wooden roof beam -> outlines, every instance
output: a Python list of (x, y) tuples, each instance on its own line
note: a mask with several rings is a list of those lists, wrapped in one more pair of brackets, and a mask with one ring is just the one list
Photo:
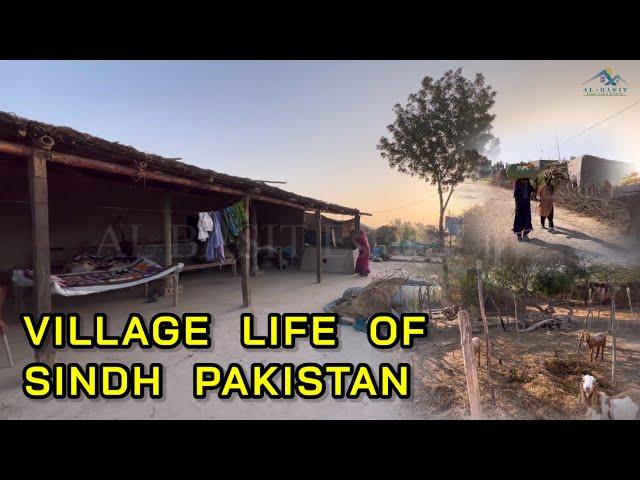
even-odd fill
[[(99, 160), (82, 157), (75, 155), (56, 152), (52, 151), (48, 161), (72, 167), (81, 168), (132, 177), (138, 177), (150, 180), (204, 190), (238, 196), (246, 196), (248, 192), (215, 184), (210, 184), (191, 179), (176, 176), (156, 171), (141, 171), (136, 168)], [(256, 200), (303, 210), (310, 208), (319, 208), (314, 205), (304, 205), (287, 200), (283, 200), (255, 193), (249, 193), (250, 197)], [(0, 152), (23, 157), (27, 157), (32, 154), (33, 148), (0, 140)], [(355, 214), (352, 212), (346, 213), (342, 210), (325, 208), (321, 209), (329, 213), (346, 214)]]

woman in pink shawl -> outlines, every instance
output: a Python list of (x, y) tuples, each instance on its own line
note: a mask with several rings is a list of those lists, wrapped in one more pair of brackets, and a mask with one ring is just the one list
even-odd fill
[(361, 276), (368, 276), (370, 272), (369, 268), (370, 248), (367, 236), (364, 230), (360, 229), (359, 233), (354, 239), (354, 244), (359, 250), (359, 255), (356, 262), (355, 271), (357, 273)]

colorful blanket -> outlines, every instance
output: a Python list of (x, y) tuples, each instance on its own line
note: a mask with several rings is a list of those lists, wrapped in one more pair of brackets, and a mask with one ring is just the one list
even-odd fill
[[(138, 258), (133, 262), (116, 269), (101, 271), (93, 271), (85, 273), (74, 273), (62, 274), (50, 277), (52, 293), (64, 296), (71, 296), (84, 295), (130, 287), (150, 282), (174, 273), (180, 272), (184, 265), (180, 263), (174, 266), (166, 268), (146, 258)], [(26, 287), (33, 285), (33, 274), (31, 270), (13, 270), (12, 279), (16, 285)]]

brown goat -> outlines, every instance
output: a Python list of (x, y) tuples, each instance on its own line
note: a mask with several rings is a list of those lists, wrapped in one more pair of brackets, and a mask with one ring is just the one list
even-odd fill
[(597, 361), (599, 353), (601, 361), (603, 361), (604, 350), (606, 345), (607, 332), (599, 332), (594, 334), (587, 333), (583, 333), (584, 340), (588, 347), (590, 351), (590, 361), (593, 362), (593, 354), (595, 349), (596, 354), (595, 357)]

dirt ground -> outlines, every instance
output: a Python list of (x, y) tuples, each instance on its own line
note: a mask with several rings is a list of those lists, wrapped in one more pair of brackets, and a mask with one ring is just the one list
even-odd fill
[[(78, 312), (88, 329), (94, 312), (101, 311), (108, 315), (111, 332), (121, 331), (129, 313), (138, 311), (147, 321), (157, 312), (211, 312), (213, 316), (213, 347), (209, 350), (188, 350), (183, 348), (143, 351), (137, 347), (127, 350), (62, 350), (57, 357), (61, 363), (121, 362), (126, 364), (160, 362), (165, 366), (165, 398), (161, 400), (87, 400), (29, 400), (21, 391), (21, 373), (24, 366), (33, 361), (33, 353), (10, 307), (4, 311), (11, 328), (8, 335), (16, 365), (8, 368), (4, 347), (0, 345), (0, 419), (340, 419), (413, 419), (413, 402), (409, 400), (335, 400), (327, 395), (319, 400), (243, 400), (236, 398), (224, 401), (212, 395), (205, 400), (195, 400), (192, 395), (192, 365), (197, 362), (215, 362), (221, 365), (237, 362), (247, 367), (254, 362), (291, 362), (297, 364), (305, 362), (362, 362), (370, 364), (375, 371), (379, 363), (388, 362), (394, 365), (407, 360), (410, 352), (401, 349), (377, 350), (370, 346), (365, 334), (347, 326), (340, 326), (339, 336), (341, 345), (337, 350), (314, 350), (305, 340), (294, 351), (270, 350), (246, 350), (241, 346), (239, 336), (241, 291), (239, 277), (234, 279), (228, 271), (186, 273), (181, 280), (184, 290), (179, 306), (174, 309), (168, 299), (159, 299), (157, 303), (143, 303), (142, 288), (74, 298), (54, 297), (54, 312)], [(321, 312), (323, 306), (341, 295), (346, 288), (364, 285), (371, 280), (348, 275), (324, 274), (322, 284), (315, 283), (315, 273), (292, 271), (268, 271), (253, 279), (251, 311), (259, 322), (258, 334), (266, 334), (266, 315), (271, 312)], [(385, 262), (371, 264), (373, 275), (400, 269), (412, 269), (417, 264)]]
[(531, 242), (518, 242), (512, 230), (514, 215), (514, 203), (512, 191), (492, 185), (486, 182), (475, 182), (472, 186), (481, 206), (478, 215), (472, 217), (472, 222), (465, 221), (465, 234), (473, 235), (480, 242), (493, 242), (501, 249), (510, 246), (515, 246), (525, 255), (552, 255), (574, 253), (590, 262), (603, 262), (629, 265), (640, 262), (640, 247), (636, 241), (624, 232), (624, 228), (609, 225), (587, 216), (583, 216), (558, 206), (554, 207), (555, 234), (541, 228), (540, 219), (535, 210), (536, 202), (532, 202), (532, 223), (534, 230), (530, 235)]
[[(606, 393), (615, 394), (628, 388), (640, 388), (640, 320), (626, 311), (617, 311), (616, 384), (611, 383), (611, 365), (612, 353), (610, 335), (603, 361), (589, 362), (588, 351), (583, 343), (578, 356), (576, 351), (586, 311), (577, 307), (572, 328), (565, 330), (538, 330), (520, 334), (520, 344), (514, 331), (505, 332), (499, 327), (491, 328), (493, 379), (497, 406), (492, 407), (489, 384), (483, 351), (479, 375), (483, 412), (488, 419), (582, 419), (585, 411), (577, 400), (580, 377), (585, 374), (595, 375)], [(469, 413), (463, 362), (459, 342), (459, 329), (456, 321), (436, 329), (430, 342), (422, 344), (411, 353), (415, 377), (414, 396), (416, 418), (465, 418)], [(609, 313), (603, 311), (600, 322), (592, 327), (596, 330), (606, 330)], [(473, 334), (485, 338), (480, 330)]]
[[(168, 298), (148, 305), (141, 296), (141, 288), (75, 298), (54, 297), (54, 311), (77, 312), (88, 321), (96, 311), (106, 312), (114, 331), (121, 330), (129, 313), (136, 311), (148, 319), (160, 311), (178, 313), (204, 311), (214, 316), (212, 349), (204, 351), (179, 348), (171, 350), (66, 350), (59, 353), (60, 362), (121, 362), (126, 364), (160, 362), (165, 366), (165, 398), (161, 400), (28, 400), (21, 391), (21, 370), (34, 356), (15, 317), (6, 312), (10, 324), (9, 339), (17, 366), (9, 368), (0, 346), (0, 419), (308, 419), (396, 419), (467, 418), (468, 403), (457, 321), (432, 323), (429, 338), (418, 340), (412, 350), (376, 350), (367, 343), (366, 335), (342, 324), (340, 328), (340, 349), (327, 351), (315, 350), (305, 341), (292, 351), (272, 350), (245, 350), (240, 344), (240, 278), (233, 278), (228, 271), (185, 274), (181, 280), (184, 290), (179, 307), (173, 309)], [(479, 372), (485, 417), (501, 419), (580, 419), (584, 412), (576, 399), (581, 375), (593, 374), (608, 393), (617, 393), (628, 387), (640, 387), (640, 320), (623, 311), (618, 313), (617, 382), (611, 383), (611, 341), (606, 349), (604, 362), (589, 363), (584, 345), (578, 356), (575, 352), (586, 311), (576, 306), (572, 328), (565, 330), (540, 330), (521, 334), (518, 344), (515, 332), (492, 327), (493, 372), (496, 406), (492, 408), (486, 366), (482, 365)], [(380, 362), (412, 364), (412, 398), (408, 400), (336, 400), (327, 395), (319, 400), (221, 400), (214, 396), (198, 401), (192, 397), (192, 365), (197, 362), (215, 362), (224, 366), (235, 361), (246, 367), (255, 362), (293, 362), (366, 362), (375, 369)], [(535, 216), (532, 242), (518, 244), (511, 230), (513, 203), (510, 191), (477, 182), (472, 191), (483, 204), (476, 225), (464, 225), (478, 236), (478, 242), (492, 240), (503, 245), (515, 245), (526, 254), (535, 255), (574, 252), (588, 260), (628, 264), (640, 261), (640, 250), (621, 230), (557, 207), (556, 214), (557, 234), (539, 229)], [(322, 284), (315, 283), (315, 273), (293, 271), (268, 271), (253, 279), (251, 311), (260, 323), (258, 334), (265, 334), (268, 312), (319, 311), (349, 287), (366, 285), (371, 279), (402, 271), (422, 276), (441, 273), (441, 265), (404, 261), (371, 263), (372, 275), (368, 280), (351, 275), (324, 274)], [(606, 330), (608, 312), (603, 311), (600, 323), (593, 329)]]

